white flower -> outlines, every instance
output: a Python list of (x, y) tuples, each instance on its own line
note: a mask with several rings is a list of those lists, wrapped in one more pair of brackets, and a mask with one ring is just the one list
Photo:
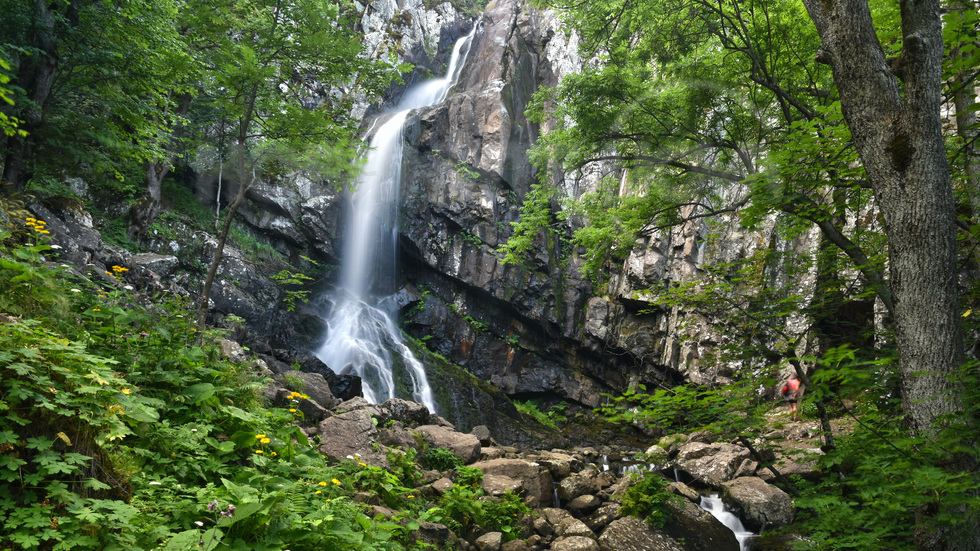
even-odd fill
[(50, 247), (52, 249), (59, 250), (63, 248), (61, 246), (52, 244)]
[(160, 485), (163, 483), (156, 481), (151, 481), (153, 482), (149, 482), (149, 485)]
[(352, 460), (355, 458), (351, 455), (347, 455), (346, 458), (350, 460)]
[(195, 429), (191, 429), (191, 432), (196, 432), (199, 430)]
[(125, 290), (129, 290), (130, 291), (134, 289), (131, 285), (126, 285), (122, 288)]
[(195, 521), (195, 525), (196, 524), (199, 526), (203, 527), (204, 523), (201, 521)]
[(73, 288), (69, 290), (74, 293), (78, 293), (82, 291), (81, 290), (76, 288)]

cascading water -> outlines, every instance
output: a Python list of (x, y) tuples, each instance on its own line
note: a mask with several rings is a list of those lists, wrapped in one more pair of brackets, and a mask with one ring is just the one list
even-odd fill
[(701, 508), (709, 512), (733, 532), (739, 544), (740, 551), (747, 551), (749, 548), (749, 541), (755, 538), (756, 534), (748, 531), (743, 525), (740, 519), (734, 514), (726, 509), (722, 499), (716, 494), (710, 495), (702, 495)]
[(436, 104), (444, 100), (458, 76), (476, 28), (474, 32), (456, 42), (445, 77), (423, 82), (405, 92), (395, 112), (377, 129), (372, 138), (364, 169), (352, 194), (351, 210), (338, 290), (327, 300), (333, 304), (327, 324), (325, 341), (316, 355), (336, 373), (355, 373), (361, 377), (364, 396), (370, 402), (375, 403), (395, 397), (398, 384), (411, 385), (411, 399), (425, 405), (432, 413), (437, 411), (423, 366), (404, 343), (392, 319), (393, 308), (384, 298), (394, 292), (397, 230), (396, 223), (401, 172), (404, 122), (410, 110)]

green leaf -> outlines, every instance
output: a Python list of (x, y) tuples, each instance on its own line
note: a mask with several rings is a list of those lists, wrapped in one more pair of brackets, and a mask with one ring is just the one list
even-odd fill
[(216, 390), (214, 385), (210, 383), (199, 383), (186, 388), (183, 393), (191, 403), (199, 404), (214, 395)]

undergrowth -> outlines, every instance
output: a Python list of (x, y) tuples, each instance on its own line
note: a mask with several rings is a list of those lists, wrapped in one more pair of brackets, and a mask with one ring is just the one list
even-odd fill
[[(146, 301), (125, 284), (126, 266), (114, 266), (103, 276), (85, 275), (59, 263), (43, 221), (28, 218), (0, 230), (0, 550), (226, 549), (275, 550), (287, 549), (390, 550), (432, 548), (416, 540), (419, 519), (438, 519), (458, 527), (474, 522), (513, 531), (515, 515), (528, 512), (516, 498), (483, 503), (481, 490), (469, 483), (440, 499), (426, 498), (413, 486), (421, 481), (413, 452), (391, 454), (391, 469), (374, 468), (354, 458), (330, 465), (298, 426), (296, 408), (266, 408), (257, 392), (266, 382), (243, 365), (224, 360), (217, 345), (221, 332), (196, 330), (193, 304), (181, 298), (161, 295)], [(353, 499), (359, 492), (375, 495), (398, 513), (394, 518), (375, 517), (371, 509)]]

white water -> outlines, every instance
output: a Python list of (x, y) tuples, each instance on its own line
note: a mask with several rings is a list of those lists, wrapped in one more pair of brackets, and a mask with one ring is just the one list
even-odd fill
[(747, 541), (757, 536), (746, 529), (736, 515), (726, 509), (722, 500), (716, 493), (711, 495), (702, 495), (701, 508), (709, 512), (733, 532), (739, 544), (740, 551), (747, 551)]
[(338, 289), (329, 300), (332, 304), (324, 343), (316, 355), (336, 373), (353, 372), (361, 377), (364, 397), (373, 404), (395, 397), (397, 370), (400, 363), (404, 370), (403, 374), (411, 383), (413, 400), (423, 404), (432, 412), (436, 412), (433, 396), (422, 365), (405, 345), (393, 321), (391, 308), (382, 306), (386, 295), (394, 292), (397, 230), (396, 224), (401, 173), (404, 122), (410, 110), (442, 102), (456, 81), (476, 27), (470, 35), (457, 41), (445, 76), (416, 85), (405, 92), (397, 108), (377, 130), (371, 140), (364, 169), (352, 194), (350, 215)]

